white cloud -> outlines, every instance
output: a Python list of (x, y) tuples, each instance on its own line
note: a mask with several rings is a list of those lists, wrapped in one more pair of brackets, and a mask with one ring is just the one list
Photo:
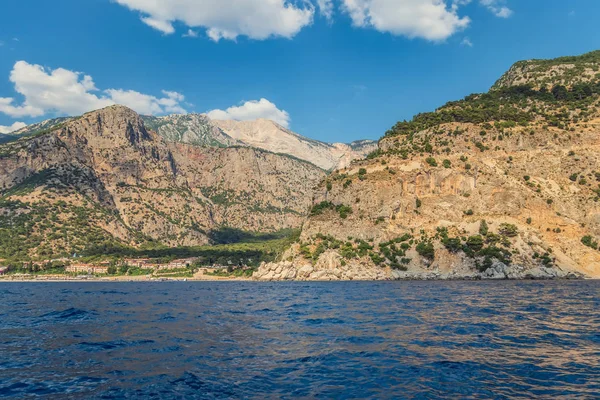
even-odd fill
[(199, 36), (197, 31), (191, 30), (193, 29), (188, 29), (187, 33), (185, 33), (181, 36), (183, 37), (196, 38)]
[(208, 36), (215, 41), (222, 39), (234, 40), (241, 35), (260, 40), (275, 36), (290, 38), (294, 36), (304, 27), (312, 23), (314, 12), (314, 5), (307, 1), (302, 1), (303, 6), (298, 6), (295, 1), (281, 0), (171, 0), (167, 1), (149, 0), (114, 0), (119, 4), (142, 13), (142, 22), (166, 34), (172, 34), (175, 30), (173, 23), (178, 21), (190, 28), (196, 28), (201, 27), (206, 29)]
[(343, 4), (343, 9), (350, 17), (354, 25), (358, 27), (370, 27), (382, 32), (386, 32), (396, 35), (401, 35), (413, 38), (422, 38), (433, 41), (441, 41), (466, 28), (470, 22), (470, 18), (466, 16), (462, 17), (458, 15), (458, 6), (464, 4), (464, 0), (459, 0), (449, 5), (443, 0), (341, 0)]
[(153, 28), (162, 32), (166, 34), (171, 34), (175, 32), (175, 30), (171, 23), (167, 21), (151, 18), (153, 17), (145, 17), (141, 18), (142, 21), (143, 22)]
[(11, 125), (7, 126), (0, 125), (0, 134), (5, 134), (13, 132), (18, 130), (27, 126), (28, 125), (22, 122), (15, 122)]
[(333, 16), (334, 7), (333, 0), (317, 0), (317, 4), (319, 8), (320, 13), (328, 20), (332, 20)]
[(504, 0), (480, 0), (480, 3), (487, 8), (496, 16), (502, 18), (508, 18), (514, 13), (511, 9), (504, 5)]
[(217, 120), (236, 120), (240, 121), (253, 120), (261, 118), (271, 120), (287, 128), (289, 127), (290, 119), (288, 112), (278, 109), (276, 105), (265, 98), (258, 100), (248, 101), (240, 106), (233, 106), (223, 110), (218, 109), (210, 111), (206, 114), (212, 119)]
[(179, 102), (184, 100), (184, 96), (178, 93), (163, 91), (163, 93), (167, 97), (159, 98), (132, 90), (112, 89), (105, 90), (107, 92), (114, 103), (124, 105), (129, 107), (141, 114), (152, 115), (166, 113), (176, 113), (181, 114), (187, 112), (180, 106)]
[(469, 37), (465, 37), (461, 42), (461, 45), (469, 47), (473, 47), (473, 44)]
[(15, 99), (10, 97), (0, 97), (0, 112), (16, 118), (25, 116), (38, 117), (51, 112), (59, 114), (77, 115), (114, 104), (119, 104), (127, 106), (140, 113), (147, 114), (178, 113), (186, 112), (180, 104), (184, 100), (184, 96), (175, 92), (163, 91), (164, 97), (157, 97), (130, 90), (116, 89), (109, 89), (101, 91), (96, 87), (91, 76), (61, 68), (51, 70), (35, 64), (30, 64), (25, 61), (18, 61), (14, 66), (9, 79), (14, 85), (16, 91), (24, 97), (24, 101), (17, 105)]

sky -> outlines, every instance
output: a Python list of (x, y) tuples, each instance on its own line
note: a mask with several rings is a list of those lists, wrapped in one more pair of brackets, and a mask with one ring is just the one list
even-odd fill
[(329, 142), (348, 142), (360, 139), (377, 139), (397, 122), (476, 92), (485, 92), (516, 60), (574, 55), (600, 49), (600, 0), (161, 0), (2, 0), (0, 7), (0, 133), (5, 133), (31, 123), (62, 115), (76, 115), (113, 104), (124, 104), (143, 114), (208, 113), (211, 118), (245, 120), (265, 117), (308, 137)]

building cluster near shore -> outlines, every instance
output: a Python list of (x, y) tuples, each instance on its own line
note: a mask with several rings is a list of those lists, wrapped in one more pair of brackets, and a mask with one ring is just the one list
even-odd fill
[[(168, 270), (174, 270), (191, 267), (198, 259), (193, 258), (174, 260), (168, 263), (159, 263), (152, 259), (145, 258), (143, 259), (125, 259), (116, 265), (132, 267), (147, 270), (161, 271)], [(64, 271), (71, 273), (104, 274), (107, 274), (112, 262), (107, 261), (94, 263), (74, 263), (66, 267)]]

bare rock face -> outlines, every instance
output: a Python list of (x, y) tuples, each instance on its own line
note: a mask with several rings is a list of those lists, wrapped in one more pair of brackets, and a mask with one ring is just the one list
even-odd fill
[(390, 272), (379, 268), (374, 268), (363, 262), (358, 262), (342, 265), (340, 255), (334, 252), (329, 252), (322, 255), (314, 266), (310, 264), (298, 264), (288, 261), (276, 263), (263, 263), (253, 275), (253, 280), (268, 281), (297, 280), (304, 281), (328, 281), (351, 280), (389, 280), (393, 278)]
[[(50, 214), (33, 225), (24, 227), (35, 237), (42, 237), (31, 244), (30, 255), (41, 247), (51, 252), (68, 246), (80, 251), (92, 242), (98, 246), (137, 245), (153, 241), (173, 246), (206, 244), (209, 240), (210, 232), (224, 226), (250, 231), (271, 231), (300, 226), (310, 206), (313, 188), (325, 175), (322, 170), (307, 162), (250, 148), (227, 148), (203, 147), (167, 142), (157, 133), (147, 129), (142, 118), (129, 108), (113, 106), (74, 118), (48, 132), (0, 146), (0, 187), (4, 201), (0, 206), (0, 213), (10, 225), (23, 213)], [(49, 233), (61, 229), (61, 235)], [(86, 231), (94, 231), (93, 238), (88, 235)]]
[(345, 167), (352, 161), (363, 158), (377, 147), (375, 142), (366, 140), (349, 144), (338, 143), (330, 144), (306, 138), (291, 131), (270, 120), (259, 119), (255, 121), (229, 121), (212, 120), (213, 124), (218, 127), (229, 136), (248, 146), (262, 149), (277, 153), (289, 154), (300, 159), (308, 161), (326, 170)]

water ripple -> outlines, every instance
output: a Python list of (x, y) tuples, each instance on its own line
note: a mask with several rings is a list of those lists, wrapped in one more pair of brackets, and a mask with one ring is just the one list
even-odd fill
[(435, 399), (442, 398), (552, 399), (598, 398), (600, 386), (600, 281), (570, 282), (411, 282), (271, 283), (174, 282), (164, 283), (3, 283), (0, 288), (0, 398), (137, 399), (224, 398), (379, 398)]

